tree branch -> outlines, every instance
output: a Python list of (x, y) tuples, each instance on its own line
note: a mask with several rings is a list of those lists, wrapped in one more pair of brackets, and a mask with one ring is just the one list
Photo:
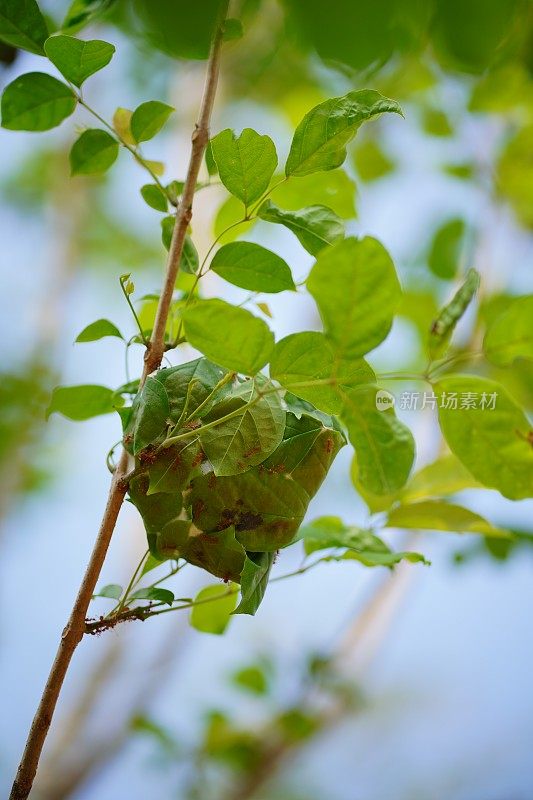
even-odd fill
[[(39, 704), (32, 723), (24, 751), (10, 795), (10, 800), (26, 800), (31, 791), (43, 746), (47, 736), (63, 683), (73, 655), (84, 634), (87, 610), (103, 565), (127, 488), (124, 478), (128, 468), (128, 454), (124, 450), (112, 479), (107, 503), (96, 541), (69, 619), (65, 628)], [(226, 16), (229, 0), (222, 0), (220, 20), (215, 32), (208, 61), (206, 81), (198, 121), (193, 134), (190, 160), (181, 202), (179, 207), (168, 258), (163, 289), (160, 298), (153, 333), (146, 354), (141, 386), (151, 372), (160, 366), (165, 346), (165, 331), (186, 233), (192, 214), (192, 206), (197, 179), (204, 153), (209, 137), (209, 124), (217, 86), (222, 38), (222, 23)]]
[(220, 62), (219, 56), (222, 39), (222, 25), (228, 9), (229, 0), (224, 0), (221, 4), (221, 16), (212, 44), (206, 81), (198, 121), (192, 136), (192, 147), (188, 170), (179, 206), (170, 247), (166, 276), (157, 311), (150, 343), (145, 356), (145, 374), (147, 375), (159, 367), (164, 353), (165, 333), (168, 316), (178, 273), (187, 229), (192, 217), (192, 206), (199, 172), (205, 150), (209, 140), (209, 124), (218, 81)]

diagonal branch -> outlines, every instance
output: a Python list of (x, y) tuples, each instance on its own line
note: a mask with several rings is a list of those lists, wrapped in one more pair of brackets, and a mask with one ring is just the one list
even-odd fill
[[(95, 544), (70, 616), (64, 631), (38, 707), (32, 723), (20, 765), (11, 791), (10, 800), (26, 800), (31, 791), (40, 758), (64, 680), (74, 653), (84, 634), (87, 610), (103, 565), (127, 488), (125, 477), (128, 467), (128, 454), (124, 450), (112, 479), (107, 503)], [(227, 12), (229, 0), (222, 0), (220, 18), (214, 35), (208, 62), (205, 86), (198, 121), (192, 137), (192, 145), (188, 171), (171, 243), (163, 288), (160, 298), (152, 336), (146, 354), (141, 386), (150, 373), (159, 367), (164, 351), (166, 326), (186, 233), (192, 214), (192, 206), (197, 179), (209, 136), (209, 124), (218, 81), (222, 35), (222, 24)]]
[(165, 331), (187, 230), (192, 217), (192, 206), (199, 172), (209, 139), (209, 124), (218, 81), (220, 62), (219, 54), (222, 41), (222, 25), (230, 0), (223, 0), (221, 10), (221, 19), (213, 41), (199, 117), (192, 136), (192, 145), (190, 161), (178, 211), (170, 247), (165, 280), (157, 311), (150, 343), (145, 356), (144, 378), (159, 367), (164, 353)]

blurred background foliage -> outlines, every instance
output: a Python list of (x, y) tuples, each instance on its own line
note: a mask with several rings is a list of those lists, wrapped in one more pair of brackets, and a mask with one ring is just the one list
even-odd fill
[[(405, 294), (401, 311), (410, 344), (394, 353), (397, 369), (408, 369), (418, 358), (436, 311), (466, 268), (475, 262), (484, 277), (477, 315), (468, 315), (455, 352), (457, 359), (476, 348), (486, 324), (499, 313), (514, 294), (532, 290), (533, 168), (533, 4), (526, 0), (242, 0), (234, 0), (230, 15), (240, 21), (245, 35), (227, 43), (217, 118), (237, 127), (247, 124), (249, 114), (276, 131), (288, 132), (314, 103), (352, 88), (372, 87), (402, 103), (409, 133), (380, 121), (365, 129), (353, 143), (346, 170), (318, 174), (277, 189), (272, 198), (289, 208), (322, 201), (353, 223), (356, 233), (377, 219), (400, 242), (400, 268)], [(224, 707), (198, 708), (188, 734), (161, 724), (152, 713), (151, 702), (179, 666), (166, 641), (154, 643), (154, 660), (163, 673), (157, 682), (121, 671), (140, 639), (126, 636), (104, 647), (65, 719), (60, 747), (51, 748), (36, 798), (97, 797), (89, 781), (132, 740), (150, 741), (151, 769), (168, 776), (169, 797), (210, 800), (282, 797), (287, 800), (356, 796), (349, 793), (295, 790), (289, 766), (296, 754), (313, 753), (315, 739), (365, 708), (364, 671), (343, 668), (337, 639), (324, 630), (325, 653), (303, 653), (298, 663), (280, 663), (275, 649), (228, 672)], [(71, 326), (71, 306), (91, 290), (108, 300), (121, 274), (130, 271), (149, 294), (137, 306), (148, 326), (165, 253), (156, 216), (134, 197), (140, 176), (122, 168), (111, 178), (69, 180), (66, 154), (69, 134), (62, 130), (38, 140), (28, 137), (17, 156), (1, 164), (0, 191), (9, 224), (18, 224), (45, 246), (32, 252), (38, 286), (24, 295), (31, 310), (11, 311), (3, 335), (5, 344), (11, 337), (13, 314), (26, 320), (20, 348), (10, 341), (0, 378), (0, 526), (13, 530), (13, 516), (64, 478), (64, 444), (57, 439), (67, 430), (45, 426), (44, 412), (52, 385), (59, 381), (65, 354), (64, 329)], [(72, 32), (87, 24), (90, 33), (117, 43), (120, 53), (120, 102), (152, 95), (173, 100), (179, 117), (166, 145), (172, 172), (164, 178), (181, 180), (202, 68), (189, 60), (205, 60), (218, 4), (216, 0), (77, 0), (71, 5), (51, 0), (42, 3), (52, 30), (63, 24)], [(533, 536), (525, 521), (513, 543), (481, 539), (453, 548), (452, 559), (464, 569), (481, 558), (505, 563), (510, 556), (529, 559)], [(207, 216), (200, 215), (201, 238), (207, 241), (235, 218), (234, 201), (205, 188)], [(107, 725), (104, 708), (94, 711), (96, 688), (116, 686), (126, 675), (132, 689), (123, 693), (119, 725)], [(505, 378), (520, 403), (533, 413), (533, 373), (526, 362), (517, 361)], [(417, 187), (430, 181), (437, 187), (432, 224), (422, 231), (417, 223)], [(7, 84), (28, 56), (2, 44), (0, 82)], [(388, 599), (380, 584), (357, 618), (362, 626), (376, 621)], [(402, 210), (382, 202), (389, 185), (405, 195)], [(485, 364), (484, 373), (498, 380), (501, 369)], [(90, 715), (95, 715), (97, 735), (86, 733)], [(196, 646), (180, 632), (180, 648)], [(458, 184), (462, 187), (461, 202), (453, 202)], [(102, 92), (116, 100), (116, 92), (104, 86)], [(421, 792), (420, 798), (444, 796)]]

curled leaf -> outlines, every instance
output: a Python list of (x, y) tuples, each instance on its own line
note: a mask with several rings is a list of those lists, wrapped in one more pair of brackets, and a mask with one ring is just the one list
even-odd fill
[(479, 273), (471, 268), (467, 273), (465, 280), (452, 299), (439, 313), (432, 325), (429, 337), (429, 351), (432, 358), (438, 357), (445, 349), (451, 337), (456, 326), (468, 307), (479, 287), (480, 281)]

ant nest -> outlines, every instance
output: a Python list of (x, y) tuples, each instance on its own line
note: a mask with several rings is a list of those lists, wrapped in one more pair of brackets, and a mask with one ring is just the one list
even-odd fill
[(135, 471), (129, 485), (129, 498), (143, 518), (151, 554), (160, 560), (181, 558), (225, 580), (239, 582), (246, 554), (276, 551), (294, 542), (311, 498), (316, 494), (345, 439), (335, 420), (295, 397), (278, 391), (267, 378), (242, 379), (201, 358), (180, 366), (162, 370), (148, 380), (129, 411), (124, 432), (124, 444), (135, 459)]

